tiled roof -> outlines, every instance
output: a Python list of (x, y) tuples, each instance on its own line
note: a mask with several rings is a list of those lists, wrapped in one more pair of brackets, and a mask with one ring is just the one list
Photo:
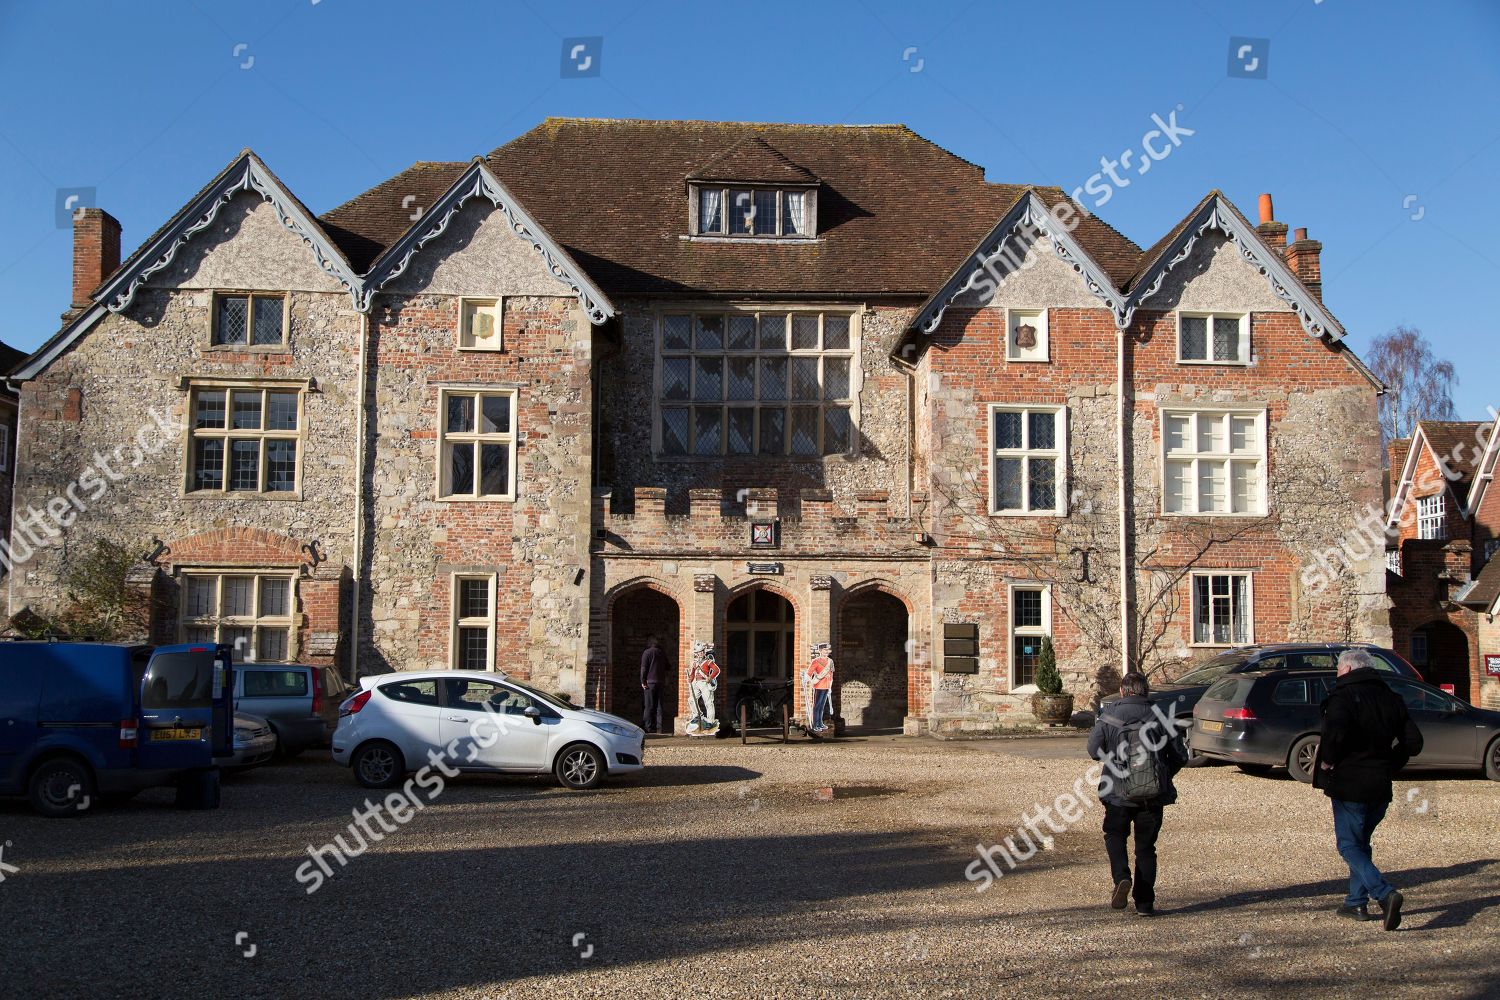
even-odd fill
[(805, 168), (787, 158), (758, 135), (749, 135), (689, 174), (687, 179), (713, 181), (808, 184), (816, 183), (819, 179)]
[[(1020, 185), (986, 183), (982, 170), (899, 125), (835, 126), (678, 121), (549, 119), (486, 157), (495, 174), (610, 295), (720, 294), (925, 296), (939, 287), (1025, 189)], [(688, 234), (687, 179), (696, 172), (723, 173), (731, 166), (760, 174), (742, 180), (778, 180), (767, 171), (819, 179), (818, 239), (789, 243), (693, 239)], [(419, 163), (323, 216), (324, 227), (361, 271), (411, 224), (412, 210), (436, 199), (468, 165), (464, 163)], [(1123, 282), (1139, 266), (1139, 247), (1094, 217), (1083, 220), (1074, 236), (1115, 282)], [(1059, 188), (1037, 189), (1049, 203), (1065, 197)]]
[(1456, 494), (1465, 495), (1477, 472), (1477, 465), (1481, 456), (1480, 433), (1491, 425), (1487, 422), (1457, 422), (1421, 421), (1419, 425), (1434, 455), (1446, 464), (1449, 472), (1456, 477), (1452, 481)]
[(1493, 608), (1500, 597), (1500, 555), (1490, 559), (1467, 594), (1462, 598), (1462, 603), (1480, 607), (1486, 610)]

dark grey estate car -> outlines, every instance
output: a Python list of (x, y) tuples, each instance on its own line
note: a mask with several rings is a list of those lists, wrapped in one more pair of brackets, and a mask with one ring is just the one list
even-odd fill
[[(1331, 669), (1279, 669), (1228, 674), (1220, 678), (1197, 703), (1193, 715), (1192, 747), (1200, 755), (1236, 763), (1244, 771), (1257, 772), (1283, 766), (1300, 781), (1310, 782), (1320, 736), (1322, 703), (1332, 689), (1337, 673)], [(1423, 752), (1411, 761), (1407, 769), (1483, 769), (1490, 779), (1500, 781), (1500, 713), (1478, 709), (1422, 681), (1387, 673), (1383, 679), (1404, 701), (1425, 742)]]
[(235, 704), (237, 710), (267, 719), (276, 736), (278, 752), (286, 756), (294, 756), (306, 749), (327, 747), (338, 721), (338, 706), (349, 690), (336, 670), (332, 667), (281, 663), (242, 663), (235, 664)]
[[(1372, 657), (1377, 669), (1420, 680), (1420, 673), (1398, 654), (1388, 649), (1363, 643), (1279, 643), (1239, 647), (1226, 651), (1170, 682), (1152, 686), (1149, 698), (1168, 712), (1167, 703), (1172, 703), (1170, 713), (1187, 729), (1195, 706), (1211, 685), (1227, 674), (1278, 669), (1334, 669), (1339, 655), (1350, 648), (1365, 649)], [(1195, 729), (1188, 738), (1196, 752)], [(1103, 700), (1105, 705), (1119, 697), (1115, 695)]]

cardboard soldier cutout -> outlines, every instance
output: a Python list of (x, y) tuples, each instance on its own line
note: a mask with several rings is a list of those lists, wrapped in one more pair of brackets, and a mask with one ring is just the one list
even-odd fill
[(811, 659), (804, 673), (805, 696), (810, 718), (809, 728), (812, 733), (821, 734), (827, 730), (826, 718), (830, 710), (834, 665), (831, 656), (831, 644), (818, 642), (811, 647)]
[(713, 643), (694, 642), (692, 652), (692, 663), (687, 672), (691, 716), (684, 729), (688, 735), (713, 735), (717, 733), (719, 726), (715, 710), (714, 697), (718, 684), (720, 669), (715, 660)]

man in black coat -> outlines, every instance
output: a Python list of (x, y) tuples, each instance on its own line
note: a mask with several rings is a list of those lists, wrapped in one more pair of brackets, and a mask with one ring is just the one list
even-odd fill
[(1350, 868), (1350, 891), (1337, 913), (1358, 920), (1372, 919), (1366, 908), (1371, 897), (1382, 907), (1385, 930), (1395, 930), (1400, 924), (1404, 896), (1388, 884), (1372, 860), (1371, 838), (1392, 800), (1392, 776), (1423, 750), (1423, 736), (1411, 719), (1402, 698), (1383, 681), (1368, 652), (1354, 648), (1340, 655), (1334, 689), (1322, 705), (1323, 723), (1313, 784), (1331, 798), (1337, 849)]
[(640, 681), (643, 692), (643, 715), (642, 728), (648, 733), (660, 733), (662, 729), (662, 690), (670, 670), (669, 661), (656, 636), (648, 637), (647, 646), (640, 661)]
[[(1149, 700), (1149, 682), (1143, 674), (1134, 671), (1121, 678), (1120, 698), (1102, 708), (1088, 742), (1089, 756), (1104, 763), (1100, 778), (1099, 795), (1104, 808), (1103, 831), (1114, 887), (1110, 906), (1123, 910), (1133, 894), (1137, 914), (1150, 917), (1155, 911), (1155, 884), (1157, 872), (1156, 842), (1162, 825), (1164, 807), (1177, 801), (1177, 793), (1172, 779), (1189, 758), (1176, 724), (1153, 709)], [(1130, 798), (1127, 786), (1128, 756), (1132, 740), (1138, 741), (1154, 759), (1158, 792), (1153, 798), (1143, 800)], [(1135, 876), (1133, 881), (1126, 845), (1133, 829), (1135, 840)]]

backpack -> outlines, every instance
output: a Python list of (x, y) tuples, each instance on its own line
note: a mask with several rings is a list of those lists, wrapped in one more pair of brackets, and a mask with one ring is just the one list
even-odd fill
[(1132, 802), (1143, 803), (1154, 799), (1161, 795), (1162, 791), (1157, 755), (1143, 740), (1143, 731), (1147, 720), (1127, 722), (1117, 716), (1103, 715), (1102, 720), (1120, 729), (1125, 738), (1126, 752), (1123, 762), (1124, 774), (1117, 779), (1117, 784), (1125, 798)]

